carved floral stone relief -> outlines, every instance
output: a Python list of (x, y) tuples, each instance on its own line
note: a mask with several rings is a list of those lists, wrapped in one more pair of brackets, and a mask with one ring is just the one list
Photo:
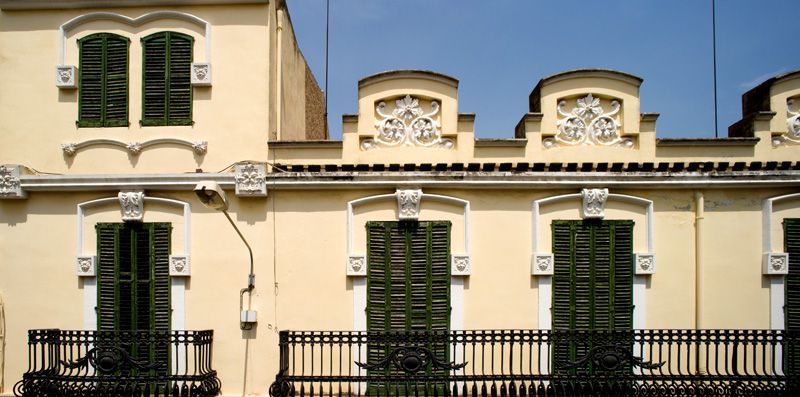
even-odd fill
[(117, 195), (120, 203), (123, 221), (135, 221), (140, 222), (143, 220), (144, 204), (144, 192), (138, 191), (134, 191), (130, 192), (121, 192)]
[(266, 182), (266, 166), (263, 164), (257, 164), (250, 163), (246, 164), (237, 164), (235, 168), (235, 192), (237, 196), (244, 196), (263, 197), (267, 195)]
[(561, 146), (588, 145), (605, 146), (619, 146), (629, 148), (633, 148), (633, 141), (629, 138), (621, 138), (621, 124), (618, 120), (618, 114), (621, 108), (619, 100), (610, 100), (610, 110), (606, 111), (601, 105), (601, 100), (590, 93), (587, 96), (577, 99), (575, 107), (570, 111), (566, 111), (567, 103), (566, 99), (558, 102), (558, 112), (561, 117), (556, 122), (557, 132), (554, 137), (543, 139), (544, 148), (551, 148)]
[(20, 177), (21, 173), (21, 167), (17, 165), (0, 165), (0, 199), (5, 198), (26, 198), (26, 193), (22, 190)]
[(800, 144), (800, 98), (791, 98), (787, 100), (787, 113), (788, 117), (786, 121), (787, 129), (786, 133), (773, 137), (772, 142), (773, 146), (780, 146), (790, 144)]
[(602, 189), (584, 189), (581, 191), (582, 203), (582, 217), (585, 219), (589, 219), (593, 218), (600, 219), (604, 218), (604, 208), (609, 194), (608, 189), (604, 188)]
[(375, 122), (376, 133), (373, 138), (362, 141), (361, 146), (362, 150), (370, 150), (380, 147), (413, 146), (428, 147), (438, 147), (448, 149), (454, 148), (454, 140), (442, 137), (439, 123), (435, 118), (440, 109), (439, 103), (435, 101), (430, 102), (430, 112), (425, 112), (421, 106), (418, 98), (407, 95), (404, 97), (396, 100), (394, 110), (390, 113), (386, 113), (386, 103), (382, 101), (376, 106), (376, 112), (381, 119)]
[(396, 193), (398, 205), (399, 220), (417, 220), (419, 216), (421, 197), (422, 199), (422, 190), (417, 189), (415, 190), (397, 190)]

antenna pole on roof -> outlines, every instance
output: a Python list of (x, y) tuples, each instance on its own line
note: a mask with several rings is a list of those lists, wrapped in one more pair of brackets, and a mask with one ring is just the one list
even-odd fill
[(329, 49), (329, 39), (330, 11), (330, 0), (326, 0), (326, 26), (325, 49), (325, 79), (324, 102), (325, 121), (326, 129), (327, 131), (328, 108), (328, 65), (329, 63), (328, 59)]
[(715, 4), (715, 0), (712, 0), (712, 18), (713, 56), (713, 68), (714, 90), (714, 120), (715, 138), (719, 138), (718, 131), (718, 115), (717, 84), (717, 72), (716, 41)]

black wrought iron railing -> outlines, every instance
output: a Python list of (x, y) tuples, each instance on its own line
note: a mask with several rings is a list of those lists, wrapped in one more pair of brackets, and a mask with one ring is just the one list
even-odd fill
[(417, 396), (639, 396), (800, 396), (800, 370), (797, 366), (800, 350), (800, 334), (773, 330), (635, 330), (613, 331), (535, 330), (487, 330), (481, 331), (368, 333), (364, 332), (324, 332), (284, 331), (280, 333), (280, 371), (270, 389), (271, 397), (302, 396), (362, 396), (366, 395)]
[(220, 382), (211, 366), (212, 358), (213, 331), (174, 331), (166, 332), (150, 331), (76, 331), (53, 329), (29, 330), (29, 367), (22, 380), (15, 385), (14, 394), (21, 397), (104, 396), (215, 396), (219, 393)]

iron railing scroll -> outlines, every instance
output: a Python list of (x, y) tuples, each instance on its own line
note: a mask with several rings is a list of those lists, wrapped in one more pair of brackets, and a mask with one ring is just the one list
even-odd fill
[(800, 334), (776, 330), (513, 330), (455, 331), (445, 333), (391, 332), (387, 333), (282, 331), (280, 335), (280, 369), (269, 391), (271, 397), (335, 396), (600, 396), (800, 396), (800, 372), (790, 364), (800, 345)]
[(76, 331), (53, 329), (29, 330), (29, 367), (22, 380), (15, 385), (14, 394), (19, 397), (120, 396), (133, 397), (160, 396), (212, 397), (218, 395), (221, 385), (215, 370), (211, 368), (212, 356), (213, 331)]

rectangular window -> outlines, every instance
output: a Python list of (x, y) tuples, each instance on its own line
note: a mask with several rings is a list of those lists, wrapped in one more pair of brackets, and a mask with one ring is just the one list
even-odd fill
[(171, 317), (170, 296), (169, 261), (171, 225), (167, 223), (129, 223), (101, 223), (96, 226), (98, 238), (98, 330), (118, 330), (169, 331)]
[[(552, 321), (553, 330), (628, 330), (632, 328), (633, 303), (632, 298), (633, 270), (633, 222), (628, 220), (557, 220), (552, 223), (554, 264)], [(604, 342), (600, 339), (578, 342), (574, 341), (555, 343), (553, 357), (555, 364), (574, 363), (586, 357), (594, 346)], [(590, 365), (588, 372), (593, 373)]]
[(79, 52), (79, 117), (77, 123), (78, 127), (115, 127), (128, 126), (128, 61), (129, 39), (121, 36), (109, 33), (99, 33), (90, 35), (78, 40)]
[(160, 32), (148, 36), (142, 39), (143, 55), (143, 113), (141, 122), (142, 126), (161, 126), (192, 125), (192, 90), (190, 74), (194, 40), (191, 36), (175, 32)]
[[(367, 313), (367, 331), (381, 333), (397, 331), (420, 332), (434, 332), (443, 338), (425, 346), (442, 362), (448, 362), (449, 349), (446, 338), (450, 323), (450, 222), (367, 222), (368, 246), (367, 288), (368, 292)], [(388, 382), (374, 382), (369, 385), (370, 394), (382, 395), (399, 389), (423, 391), (426, 386), (423, 382), (415, 385), (395, 384)], [(378, 363), (388, 356), (398, 344), (385, 341), (368, 345), (368, 363)], [(427, 388), (435, 387), (442, 396), (448, 385), (428, 383)], [(444, 369), (428, 369), (428, 375), (447, 375)], [(399, 375), (403, 372), (394, 368), (379, 370), (386, 374)]]

